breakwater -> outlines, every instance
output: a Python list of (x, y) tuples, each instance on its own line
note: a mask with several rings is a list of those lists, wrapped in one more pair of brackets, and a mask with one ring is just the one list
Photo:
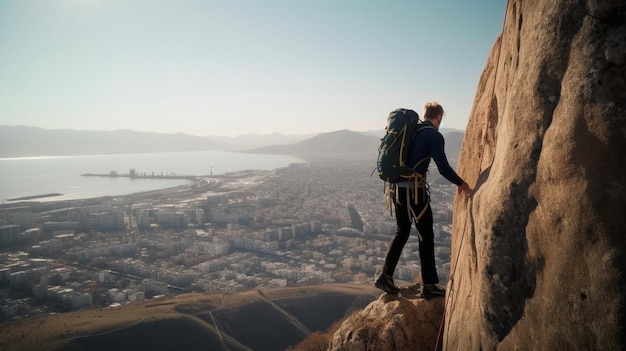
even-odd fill
[(58, 193), (48, 193), (46, 194), (35, 195), (29, 196), (20, 197), (10, 198), (6, 200), (8, 201), (19, 201), (37, 199), (50, 197), (61, 196), (64, 194)]
[(198, 178), (198, 176), (190, 175), (163, 174), (146, 174), (130, 173), (122, 174), (112, 171), (108, 173), (87, 173), (80, 175), (86, 177), (110, 177), (114, 178), (119, 177), (135, 179), (181, 179), (194, 180)]

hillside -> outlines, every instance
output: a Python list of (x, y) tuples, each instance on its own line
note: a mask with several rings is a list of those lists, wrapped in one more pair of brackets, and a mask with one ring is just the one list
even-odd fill
[(330, 285), (249, 291), (236, 294), (186, 294), (113, 308), (87, 310), (41, 317), (28, 320), (3, 324), (0, 336), (0, 349), (23, 350), (134, 350), (141, 349), (164, 350), (283, 350), (290, 346), (294, 346), (316, 331), (325, 331), (336, 321), (374, 301), (381, 293), (371, 285)]

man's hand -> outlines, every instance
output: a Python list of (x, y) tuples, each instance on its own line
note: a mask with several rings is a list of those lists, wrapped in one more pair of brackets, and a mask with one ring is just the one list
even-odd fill
[(461, 193), (466, 193), (464, 194), (470, 195), (472, 191), (472, 190), (466, 182), (464, 181), (462, 185), (458, 186), (458, 192)]

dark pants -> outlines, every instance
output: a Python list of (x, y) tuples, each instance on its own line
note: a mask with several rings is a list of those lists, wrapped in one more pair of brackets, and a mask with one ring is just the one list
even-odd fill
[[(421, 186), (418, 190), (418, 203), (415, 205), (414, 196), (414, 190), (409, 188), (410, 198), (410, 207), (411, 205), (416, 216), (423, 212), (425, 205), (426, 210), (417, 222), (416, 227), (421, 237), (419, 244), (419, 253), (421, 265), (422, 282), (425, 284), (435, 284), (439, 282), (435, 264), (434, 245), (433, 217), (431, 208), (429, 205), (430, 200), (429, 195)], [(407, 188), (397, 188), (396, 201), (396, 208), (395, 212), (397, 227), (395, 235), (388, 245), (388, 249), (385, 261), (383, 267), (383, 272), (392, 277), (403, 249), (409, 237), (411, 230), (411, 218), (407, 206)]]

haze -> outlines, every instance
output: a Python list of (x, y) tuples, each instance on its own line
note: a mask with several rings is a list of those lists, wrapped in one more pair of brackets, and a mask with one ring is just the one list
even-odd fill
[(105, 130), (127, 129), (157, 132), (231, 136), (252, 133), (306, 134), (345, 129), (362, 131), (383, 129), (387, 113), (397, 107), (415, 108), (420, 114), (424, 101), (437, 100), (447, 109), (443, 127), (465, 129), (478, 81), (490, 49), (501, 30), (506, 3), (484, 0), (471, 2), (427, 1), (271, 1), (53, 0), (49, 1), (9, 0), (0, 3), (0, 125), (23, 125), (54, 129)]

